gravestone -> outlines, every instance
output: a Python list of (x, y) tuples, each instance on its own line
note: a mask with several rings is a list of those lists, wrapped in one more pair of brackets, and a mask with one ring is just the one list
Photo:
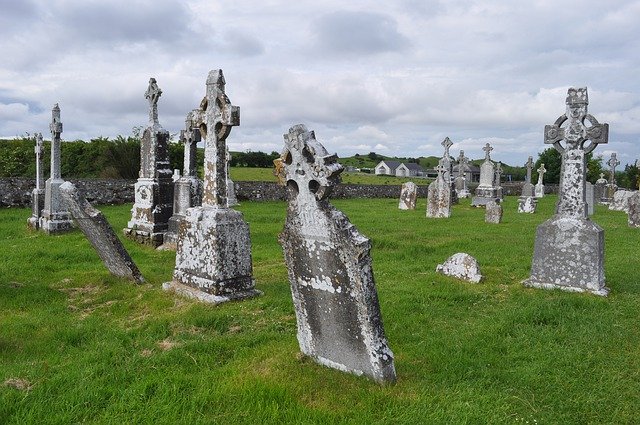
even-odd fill
[(444, 177), (446, 169), (443, 165), (443, 161), (441, 159), (436, 169), (438, 173), (436, 180), (428, 186), (427, 203), (426, 218), (448, 218), (451, 214), (451, 186), (445, 181)]
[(111, 274), (131, 280), (137, 283), (144, 283), (144, 278), (108, 222), (100, 211), (92, 207), (84, 197), (78, 194), (76, 187), (71, 182), (64, 182), (60, 187), (60, 193), (65, 206), (72, 216), (77, 225), (87, 238)]
[[(605, 287), (604, 264), (604, 230), (588, 218), (585, 194), (586, 168), (586, 155), (595, 149), (596, 145), (608, 142), (608, 124), (599, 124), (593, 116), (587, 113), (588, 97), (586, 88), (569, 88), (566, 102), (566, 112), (558, 118), (554, 124), (545, 126), (544, 138), (545, 144), (553, 144), (554, 148), (560, 152), (562, 160), (558, 200), (555, 216), (537, 227), (531, 274), (530, 278), (523, 283), (527, 286), (541, 288), (557, 288), (570, 291), (587, 292), (607, 296), (609, 289)], [(566, 146), (562, 146), (561, 141), (565, 141)]]
[(291, 127), (285, 137), (285, 147), (281, 156), (281, 179), (286, 182), (288, 197), (287, 219), (279, 240), (283, 248), (297, 320), (299, 345), (303, 354), (326, 366), (350, 373), (367, 376), (379, 382), (393, 382), (396, 378), (393, 354), (389, 348), (384, 331), (374, 279), (370, 253), (371, 241), (360, 233), (344, 214), (331, 205), (328, 198), (332, 190), (340, 181), (340, 174), (343, 170), (335, 155), (330, 155), (316, 139), (314, 133), (301, 124)]
[(532, 196), (523, 197), (521, 196), (518, 201), (518, 206), (517, 213), (535, 213), (537, 205), (534, 197)]
[(471, 206), (485, 206), (490, 200), (499, 201), (498, 190), (494, 185), (495, 179), (495, 169), (494, 164), (491, 160), (490, 153), (493, 149), (488, 142), (483, 149), (485, 152), (485, 159), (480, 168), (480, 179), (479, 186), (476, 188), (475, 195), (472, 199)]
[(616, 190), (612, 200), (609, 204), (609, 210), (617, 211), (621, 211), (628, 212), (629, 199), (636, 191), (622, 190)]
[(52, 121), (50, 124), (50, 129), (52, 138), (51, 147), (51, 173), (50, 177), (45, 184), (45, 201), (40, 220), (40, 229), (46, 233), (51, 234), (65, 232), (71, 230), (73, 226), (70, 213), (65, 208), (62, 204), (60, 193), (60, 187), (64, 182), (61, 176), (61, 134), (63, 130), (61, 119), (60, 107), (56, 103), (52, 110)]
[(619, 160), (617, 160), (617, 153), (613, 152), (610, 158), (607, 162), (610, 168), (609, 176), (609, 180), (606, 189), (606, 195), (605, 197), (607, 202), (612, 202), (612, 201), (617, 190), (617, 186), (615, 176), (615, 172), (616, 166), (620, 164)]
[(498, 203), (494, 200), (490, 200), (485, 206), (486, 209), (485, 214), (485, 222), (490, 223), (497, 224), (501, 223), (503, 214), (503, 207)]
[(460, 150), (459, 156), (457, 160), (458, 164), (458, 172), (454, 182), (455, 191), (458, 198), (466, 198), (470, 196), (467, 186), (467, 182), (471, 177), (471, 170), (468, 164), (469, 160), (464, 154), (464, 150)]
[(174, 183), (180, 179), (181, 175), (181, 173), (179, 169), (174, 169), (173, 171), (172, 180)]
[(537, 171), (538, 173), (538, 181), (536, 185), (535, 184), (534, 195), (537, 198), (543, 198), (544, 196), (544, 185), (543, 183), (544, 175), (547, 171), (544, 165), (544, 163), (542, 163), (540, 167), (539, 167)]
[(202, 205), (187, 209), (179, 228), (176, 256), (176, 264), (173, 275), (173, 281), (163, 284), (163, 288), (206, 302), (217, 304), (232, 300), (238, 300), (260, 295), (260, 291), (256, 290), (252, 274), (251, 243), (248, 225), (241, 213), (232, 209), (227, 206), (227, 191), (226, 140), (233, 126), (238, 126), (240, 121), (240, 107), (233, 106), (225, 93), (225, 81), (222, 70), (211, 70), (206, 81), (206, 96), (201, 103), (200, 109), (195, 111), (193, 128), (199, 128), (205, 141), (204, 164), (204, 184)]
[(227, 202), (229, 207), (239, 205), (236, 195), (234, 182), (232, 180), (230, 176), (230, 171), (229, 169), (232, 158), (227, 146), (226, 153), (227, 179)]
[(470, 282), (475, 283), (479, 283), (483, 277), (481, 274), (479, 265), (476, 259), (470, 255), (465, 253), (456, 253), (450, 257), (442, 264), (438, 264), (436, 268), (436, 272)]
[(149, 103), (149, 123), (143, 134), (141, 141), (140, 175), (134, 187), (135, 201), (132, 210), (132, 216), (123, 232), (129, 237), (140, 243), (148, 244), (157, 247), (163, 243), (164, 234), (168, 228), (168, 223), (173, 211), (173, 184), (168, 152), (169, 132), (160, 125), (158, 118), (157, 103), (163, 91), (158, 87), (155, 79), (151, 77), (145, 96)]
[(398, 209), (403, 210), (415, 210), (416, 206), (417, 194), (417, 185), (412, 182), (407, 182), (402, 185)]
[(534, 213), (536, 209), (536, 199), (534, 196), (534, 187), (531, 182), (532, 178), (532, 174), (533, 162), (532, 156), (529, 156), (526, 165), (526, 175), (521, 194), (518, 201), (518, 213)]
[(44, 208), (45, 195), (45, 191), (42, 187), (43, 177), (42, 156), (43, 150), (43, 139), (41, 133), (35, 133), (36, 142), (34, 150), (36, 158), (36, 186), (32, 192), (32, 214), (27, 221), (29, 228), (36, 230), (39, 228), (39, 223), (43, 208)]
[(450, 204), (457, 204), (458, 202), (457, 192), (455, 190), (455, 184), (453, 178), (452, 168), (453, 168), (451, 159), (449, 151), (453, 143), (447, 136), (441, 144), (444, 148), (443, 156), (441, 160), (442, 161), (442, 165), (445, 169), (443, 177), (445, 182), (449, 185), (451, 193), (450, 196)]
[(189, 113), (185, 120), (185, 129), (180, 132), (180, 141), (184, 146), (183, 174), (174, 184), (173, 213), (168, 222), (168, 228), (163, 239), (163, 248), (175, 250), (177, 246), (177, 241), (180, 224), (184, 218), (188, 208), (201, 205), (202, 199), (202, 183), (197, 175), (197, 166), (196, 162), (197, 144), (201, 139), (201, 133), (194, 120), (194, 114), (197, 114), (197, 110)]
[(588, 216), (590, 216), (594, 214), (596, 201), (595, 198), (594, 185), (587, 181), (585, 184), (585, 197), (587, 205), (587, 212)]
[(640, 192), (636, 191), (628, 199), (628, 225), (635, 228), (640, 227)]
[(502, 164), (501, 162), (498, 162), (495, 166), (494, 186), (496, 190), (496, 195), (499, 201), (503, 201), (503, 189), (501, 185), (501, 177), (503, 173)]
[(600, 178), (596, 181), (594, 189), (594, 195), (598, 204), (605, 205), (609, 203), (609, 200), (606, 198), (607, 194), (606, 188), (607, 184), (607, 180), (604, 177), (604, 173), (600, 173)]

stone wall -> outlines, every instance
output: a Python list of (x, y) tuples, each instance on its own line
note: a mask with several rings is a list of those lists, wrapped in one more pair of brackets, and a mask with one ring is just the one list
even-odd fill
[[(134, 188), (135, 180), (91, 179), (71, 179), (78, 189), (91, 203), (101, 205), (133, 204), (134, 200)], [(31, 192), (35, 185), (35, 179), (21, 178), (0, 178), (0, 207), (29, 207), (31, 202)], [(342, 184), (335, 188), (331, 197), (336, 199), (357, 198), (398, 198), (401, 190), (401, 185), (358, 185)], [(284, 200), (286, 196), (285, 188), (272, 182), (235, 182), (236, 196), (241, 201), (261, 201)], [(522, 182), (503, 183), (503, 194), (519, 196), (522, 189)], [(427, 185), (418, 185), (418, 197), (427, 198)], [(557, 193), (557, 185), (545, 185), (545, 193)], [(472, 194), (477, 184), (473, 184), (470, 187)]]

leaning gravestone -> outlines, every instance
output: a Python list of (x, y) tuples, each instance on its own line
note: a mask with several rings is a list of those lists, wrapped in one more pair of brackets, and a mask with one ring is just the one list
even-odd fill
[(329, 155), (323, 146), (315, 139), (315, 135), (303, 125), (295, 125), (285, 136), (285, 146), (281, 158), (280, 176), (286, 183), (289, 201), (285, 226), (279, 238), (284, 252), (298, 325), (298, 341), (303, 354), (326, 366), (354, 374), (367, 376), (379, 382), (393, 382), (396, 378), (393, 355), (388, 346), (384, 332), (370, 256), (371, 242), (354, 227), (345, 215), (330, 204), (328, 198), (331, 191), (340, 181), (339, 175), (343, 170), (335, 155)]
[(485, 152), (485, 159), (480, 168), (480, 181), (479, 185), (476, 189), (475, 195), (472, 199), (471, 206), (485, 206), (490, 200), (499, 201), (498, 190), (494, 185), (495, 179), (495, 169), (494, 164), (491, 160), (490, 153), (493, 149), (488, 142), (483, 149)]
[(156, 247), (163, 244), (164, 234), (168, 228), (168, 222), (172, 214), (173, 202), (173, 187), (172, 172), (170, 168), (168, 148), (169, 132), (159, 124), (157, 104), (162, 92), (158, 86), (155, 79), (151, 77), (145, 96), (149, 103), (149, 126), (144, 130), (141, 142), (141, 152), (139, 177), (134, 187), (135, 193), (135, 200), (132, 210), (132, 216), (123, 232), (129, 237), (140, 243), (148, 244)]
[(436, 169), (438, 173), (436, 180), (428, 186), (427, 203), (426, 218), (447, 218), (451, 216), (451, 186), (445, 181), (444, 177), (446, 169), (442, 164), (442, 159)]
[(538, 181), (534, 189), (534, 196), (537, 198), (543, 198), (544, 196), (544, 185), (543, 183), (544, 175), (547, 171), (544, 165), (544, 163), (542, 163), (540, 167), (538, 169)]
[(227, 207), (226, 140), (233, 126), (238, 126), (240, 119), (239, 107), (233, 106), (225, 93), (225, 82), (222, 70), (211, 70), (206, 81), (206, 95), (199, 110), (194, 115), (195, 127), (200, 128), (205, 141), (204, 188), (201, 206), (187, 209), (179, 229), (173, 281), (163, 284), (164, 289), (171, 290), (188, 297), (215, 304), (256, 296), (262, 293), (255, 289), (255, 282), (252, 275), (251, 244), (248, 224), (244, 219), (242, 213)]
[(144, 278), (108, 222), (100, 211), (92, 207), (86, 199), (78, 194), (76, 187), (71, 182), (64, 182), (60, 187), (60, 193), (63, 202), (78, 226), (85, 235), (111, 274), (132, 280), (137, 283), (144, 283)]
[(594, 189), (594, 195), (597, 203), (602, 205), (607, 204), (610, 202), (606, 198), (607, 194), (606, 191), (607, 181), (604, 177), (604, 173), (600, 173), (600, 178), (596, 181)]
[(628, 198), (628, 225), (635, 228), (640, 227), (640, 192), (635, 191), (632, 196)]
[[(545, 144), (551, 144), (562, 154), (562, 160), (558, 202), (555, 215), (537, 228), (531, 274), (530, 278), (523, 282), (527, 286), (541, 288), (554, 288), (580, 292), (589, 292), (599, 295), (606, 296), (610, 290), (605, 287), (604, 264), (604, 232), (602, 228), (588, 219), (585, 196), (586, 166), (585, 155), (594, 150), (597, 145), (608, 141), (608, 124), (599, 124), (593, 116), (587, 113), (588, 97), (586, 88), (569, 88), (566, 102), (566, 113), (560, 116), (553, 125), (546, 125), (544, 133)], [(566, 143), (566, 148), (561, 145), (563, 139)], [(591, 126), (584, 125), (587, 121)]]
[(407, 182), (402, 185), (399, 203), (398, 209), (402, 210), (415, 210), (416, 206), (417, 194), (417, 185), (412, 182)]
[(42, 161), (43, 145), (42, 133), (35, 133), (36, 143), (34, 150), (36, 157), (36, 186), (32, 192), (32, 214), (27, 221), (28, 225), (31, 229), (37, 230), (39, 227), (39, 223), (43, 207), (44, 209), (45, 191), (42, 187), (43, 177)]
[(503, 208), (500, 204), (493, 200), (490, 200), (485, 206), (486, 209), (485, 214), (485, 222), (490, 223), (497, 224), (501, 223), (503, 214)]
[(50, 124), (50, 129), (52, 137), (51, 148), (51, 177), (46, 181), (45, 188), (45, 202), (40, 221), (40, 229), (46, 233), (51, 234), (65, 232), (71, 230), (73, 226), (70, 213), (66, 210), (62, 204), (60, 193), (60, 187), (64, 182), (61, 176), (61, 141), (62, 125), (59, 104), (55, 104), (52, 110), (52, 121)]

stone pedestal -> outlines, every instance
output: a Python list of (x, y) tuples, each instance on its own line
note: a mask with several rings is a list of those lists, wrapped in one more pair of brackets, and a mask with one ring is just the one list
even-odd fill
[(52, 234), (66, 232), (73, 229), (73, 224), (71, 215), (66, 209), (61, 200), (60, 187), (65, 181), (61, 179), (48, 179), (45, 184), (45, 201), (40, 220), (40, 229), (48, 234)]

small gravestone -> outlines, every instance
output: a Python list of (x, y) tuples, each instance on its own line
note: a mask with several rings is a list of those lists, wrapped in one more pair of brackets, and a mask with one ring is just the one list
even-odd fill
[(485, 222), (490, 223), (497, 224), (501, 223), (503, 214), (503, 208), (500, 204), (493, 200), (488, 202), (485, 206), (486, 209), (485, 214)]
[(468, 254), (464, 253), (457, 253), (450, 257), (442, 264), (437, 265), (436, 270), (438, 272), (445, 275), (450, 276), (473, 283), (479, 283), (483, 277), (481, 274), (477, 260)]
[(458, 164), (458, 170), (456, 178), (454, 180), (454, 185), (456, 194), (458, 198), (468, 198), (470, 195), (470, 193), (467, 186), (467, 182), (470, 178), (470, 174), (471, 170), (468, 164), (469, 160), (464, 154), (464, 150), (460, 150), (459, 156), (457, 160)]
[(518, 207), (517, 212), (520, 213), (535, 213), (537, 205), (535, 198), (531, 196), (526, 196), (528, 197), (520, 197), (518, 201)]
[(61, 176), (61, 135), (63, 128), (61, 120), (61, 115), (59, 105), (55, 104), (52, 110), (52, 121), (50, 124), (50, 129), (52, 138), (51, 147), (51, 175), (45, 184), (45, 201), (40, 220), (40, 229), (48, 234), (52, 234), (64, 232), (71, 230), (73, 226), (70, 213), (65, 208), (62, 203), (60, 192), (60, 187), (64, 182)]
[(236, 195), (235, 189), (235, 185), (230, 176), (230, 171), (229, 169), (232, 158), (227, 146), (226, 153), (227, 179), (227, 203), (229, 207), (235, 206), (239, 205)]
[(204, 165), (204, 185), (202, 205), (187, 209), (179, 228), (176, 255), (176, 264), (173, 275), (173, 281), (163, 284), (164, 290), (171, 290), (188, 297), (215, 304), (256, 296), (262, 293), (255, 289), (255, 282), (252, 275), (251, 246), (249, 227), (242, 214), (227, 206), (227, 179), (226, 140), (233, 126), (238, 126), (240, 121), (240, 107), (233, 106), (225, 93), (225, 82), (222, 70), (211, 70), (206, 81), (206, 96), (201, 103), (201, 107), (194, 114), (194, 128), (199, 128), (205, 140)]
[(75, 221), (77, 225), (87, 238), (111, 274), (131, 280), (137, 283), (144, 283), (144, 278), (108, 222), (100, 211), (92, 207), (84, 197), (78, 194), (75, 186), (69, 182), (64, 182), (60, 187), (60, 192), (63, 202)]
[(585, 197), (587, 205), (587, 212), (589, 216), (593, 215), (595, 210), (595, 202), (596, 204), (595, 198), (594, 185), (589, 182), (585, 182)]
[(594, 186), (594, 194), (597, 204), (605, 205), (610, 202), (606, 199), (607, 193), (606, 191), (607, 181), (604, 177), (604, 173), (600, 173), (600, 178), (596, 182)]
[(495, 167), (494, 176), (495, 174), (494, 181), (494, 186), (496, 190), (496, 195), (499, 201), (503, 201), (503, 189), (501, 185), (501, 177), (503, 173), (502, 164), (501, 162), (498, 162)]
[(43, 145), (42, 133), (35, 133), (36, 143), (34, 150), (36, 158), (36, 186), (32, 192), (32, 214), (27, 221), (28, 225), (31, 229), (36, 230), (39, 228), (39, 223), (43, 208), (44, 208), (45, 195), (45, 191), (42, 187), (43, 177), (42, 161)]
[(628, 225), (635, 228), (640, 227), (640, 192), (636, 191), (628, 199)]
[(634, 195), (635, 191), (621, 190), (615, 190), (612, 201), (609, 204), (609, 210), (617, 211), (621, 211), (628, 212), (628, 206), (629, 198)]
[(279, 238), (285, 257), (297, 320), (299, 345), (303, 354), (326, 366), (354, 374), (367, 376), (379, 382), (393, 382), (396, 378), (393, 354), (389, 348), (384, 331), (373, 274), (370, 252), (371, 246), (370, 240), (360, 233), (344, 214), (330, 204), (328, 197), (332, 190), (341, 181), (339, 176), (343, 169), (335, 155), (330, 155), (304, 125), (295, 125), (285, 136), (285, 146), (281, 158), (281, 178), (286, 184), (289, 201), (284, 229)]
[(438, 173), (436, 180), (428, 186), (427, 203), (426, 217), (431, 218), (448, 218), (451, 214), (451, 186), (445, 181), (444, 177), (446, 169), (442, 164), (442, 159), (436, 169)]
[(412, 182), (407, 182), (402, 185), (398, 209), (403, 210), (415, 210), (416, 206), (417, 194), (417, 185)]
[(620, 162), (617, 158), (617, 153), (613, 152), (610, 158), (607, 162), (610, 168), (609, 175), (609, 180), (607, 184), (605, 192), (606, 194), (605, 196), (606, 202), (612, 202), (615, 194), (618, 188), (616, 182), (615, 176), (615, 172), (616, 166), (620, 164)]
[(543, 198), (544, 196), (544, 185), (543, 183), (544, 175), (547, 171), (544, 165), (544, 163), (542, 163), (540, 167), (538, 169), (538, 180), (536, 186), (535, 184), (534, 192), (534, 196), (537, 198)]
[[(580, 292), (589, 292), (599, 295), (606, 296), (610, 290), (605, 287), (604, 264), (604, 230), (588, 218), (585, 194), (586, 168), (586, 155), (595, 149), (596, 145), (608, 142), (608, 124), (599, 124), (593, 116), (587, 113), (588, 97), (586, 88), (569, 88), (566, 102), (566, 113), (560, 116), (553, 125), (546, 125), (544, 132), (544, 142), (551, 145), (562, 154), (559, 195), (555, 216), (537, 227), (531, 273), (530, 278), (523, 282), (527, 286), (539, 288), (554, 288)], [(561, 141), (565, 141), (566, 146), (562, 146)]]
[(525, 163), (526, 169), (526, 174), (525, 181), (522, 188), (521, 197), (534, 197), (534, 187), (532, 183), (531, 184), (532, 179), (533, 159), (530, 155), (526, 164)]
[(485, 206), (490, 200), (499, 201), (498, 190), (494, 185), (495, 179), (495, 166), (490, 157), (490, 152), (494, 149), (487, 143), (483, 149), (485, 152), (485, 159), (480, 168), (480, 182), (478, 187), (476, 188), (475, 195), (472, 199), (471, 206)]
[(172, 172), (170, 168), (168, 146), (170, 134), (159, 124), (157, 104), (162, 92), (156, 82), (155, 78), (151, 78), (145, 96), (149, 104), (149, 123), (142, 136), (140, 151), (140, 170), (139, 177), (134, 186), (135, 200), (132, 210), (132, 216), (123, 232), (129, 237), (140, 243), (148, 244), (157, 247), (163, 243), (164, 235), (168, 228), (168, 222), (173, 212), (173, 187)]

